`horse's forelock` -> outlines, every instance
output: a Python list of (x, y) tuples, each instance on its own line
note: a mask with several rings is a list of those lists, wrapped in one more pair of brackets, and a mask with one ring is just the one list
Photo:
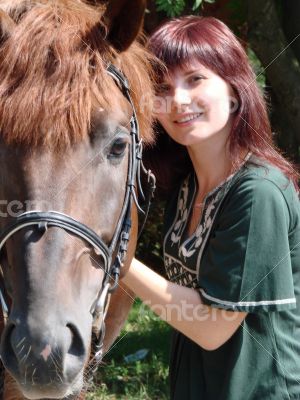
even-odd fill
[(111, 97), (113, 81), (105, 71), (105, 66), (112, 61), (123, 70), (129, 79), (144, 139), (149, 140), (151, 136), (151, 103), (152, 89), (149, 56), (141, 45), (135, 44), (127, 51), (118, 55), (104, 40), (105, 28), (101, 26), (101, 16), (104, 8), (91, 6), (79, 1), (23, 1), (9, 0), (9, 6), (3, 7), (17, 24), (13, 32), (0, 49), (0, 133), (7, 142), (25, 145), (43, 145), (64, 147), (79, 140), (88, 135), (92, 110), (95, 99), (103, 108), (110, 109), (115, 107), (115, 100)]

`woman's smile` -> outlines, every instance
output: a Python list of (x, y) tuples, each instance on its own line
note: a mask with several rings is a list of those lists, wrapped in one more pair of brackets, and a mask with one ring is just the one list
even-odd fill
[(187, 113), (176, 117), (176, 118), (174, 121), (174, 123), (180, 126), (185, 126), (192, 125), (193, 123), (198, 121), (201, 120), (204, 114), (204, 111), (200, 112), (194, 113)]

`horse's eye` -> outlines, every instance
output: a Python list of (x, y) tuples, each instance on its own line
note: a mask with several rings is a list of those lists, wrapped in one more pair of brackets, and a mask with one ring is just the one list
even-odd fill
[(110, 149), (109, 156), (109, 158), (114, 157), (122, 157), (124, 154), (128, 143), (126, 140), (122, 139), (118, 138), (120, 139), (115, 140), (112, 145)]

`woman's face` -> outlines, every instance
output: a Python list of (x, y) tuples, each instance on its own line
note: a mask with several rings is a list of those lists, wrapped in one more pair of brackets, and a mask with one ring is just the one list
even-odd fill
[(160, 123), (173, 140), (181, 144), (187, 146), (191, 146), (202, 143), (209, 140), (214, 144), (216, 140), (225, 142), (231, 130), (232, 120), (233, 105), (236, 104), (231, 87), (218, 75), (198, 62), (196, 61), (191, 63), (188, 69), (176, 69), (168, 75), (162, 85), (155, 104), (155, 109), (156, 117)]

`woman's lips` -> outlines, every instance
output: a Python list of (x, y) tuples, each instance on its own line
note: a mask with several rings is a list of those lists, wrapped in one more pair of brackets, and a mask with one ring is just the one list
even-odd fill
[(181, 125), (190, 123), (199, 118), (203, 115), (203, 112), (199, 112), (197, 113), (192, 113), (186, 114), (176, 118), (174, 121), (174, 123)]

